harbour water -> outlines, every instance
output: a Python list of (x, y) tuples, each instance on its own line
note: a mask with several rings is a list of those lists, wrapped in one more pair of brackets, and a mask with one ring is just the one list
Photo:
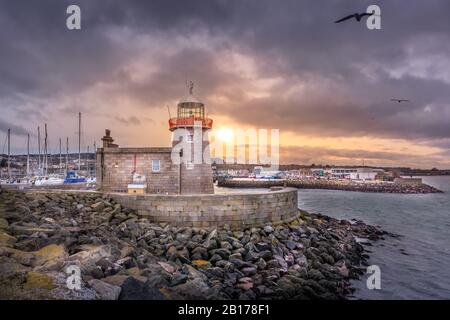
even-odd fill
[(363, 276), (361, 280), (353, 282), (356, 291), (353, 298), (360, 299), (450, 299), (450, 177), (423, 177), (424, 182), (446, 192), (441, 194), (386, 194), (350, 192), (326, 190), (299, 190), (299, 207), (309, 212), (320, 213), (337, 218), (362, 220), (366, 223), (379, 226), (384, 230), (400, 235), (399, 238), (386, 237), (384, 241), (379, 241), (367, 249), (371, 251), (369, 263), (380, 266), (381, 274), (381, 290), (367, 290), (366, 282), (368, 275)]
[[(379, 226), (384, 230), (401, 236), (397, 238), (386, 236), (385, 239), (365, 248), (370, 251), (369, 264), (379, 266), (381, 273), (381, 290), (367, 290), (366, 282), (369, 275), (363, 275), (361, 279), (352, 283), (356, 290), (352, 299), (450, 299), (450, 176), (445, 177), (422, 177), (425, 183), (444, 191), (444, 193), (426, 194), (399, 194), (352, 192), (332, 190), (315, 190), (300, 189), (298, 193), (299, 208), (312, 213), (319, 213), (341, 219), (354, 219), (361, 220), (368, 224)], [(229, 188), (217, 188), (215, 192), (230, 192)], [(235, 193), (245, 189), (230, 189)]]

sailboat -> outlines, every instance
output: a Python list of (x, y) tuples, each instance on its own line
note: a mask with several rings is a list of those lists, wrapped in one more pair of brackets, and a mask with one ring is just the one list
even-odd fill
[[(26, 176), (22, 178), (13, 179), (11, 172), (10, 161), (10, 129), (8, 129), (7, 138), (8, 144), (7, 167), (7, 178), (3, 178), (3, 170), (1, 171), (0, 184), (7, 184), (35, 186), (57, 185), (79, 183), (95, 184), (95, 177), (86, 178), (86, 177), (80, 175), (81, 171), (81, 111), (78, 115), (78, 171), (68, 171), (69, 153), (69, 138), (67, 137), (65, 168), (65, 175), (63, 174), (62, 157), (62, 143), (60, 138), (59, 141), (59, 174), (49, 174), (49, 160), (48, 143), (47, 124), (45, 124), (44, 139), (44, 144), (41, 148), (41, 137), (40, 126), (37, 127), (38, 149), (38, 158), (37, 160), (38, 168), (37, 172), (32, 172), (30, 164), (30, 134), (27, 135), (27, 151)], [(89, 161), (87, 158), (87, 171), (89, 175)], [(94, 150), (95, 148), (95, 141), (94, 143)], [(89, 148), (87, 153), (89, 154)]]
[[(79, 176), (75, 171), (66, 171), (66, 176), (64, 180), (64, 184), (73, 183), (86, 183), (87, 179), (83, 176)], [(78, 123), (78, 172), (82, 171), (81, 170), (81, 112), (79, 112)]]
[(68, 171), (66, 176), (64, 180), (64, 184), (71, 183), (83, 183), (87, 182), (87, 179), (84, 177), (76, 175), (76, 173), (72, 171)]
[(13, 177), (12, 173), (11, 172), (11, 129), (8, 129), (7, 134), (7, 143), (8, 147), (7, 156), (7, 171), (8, 175), (7, 179), (3, 179), (3, 171), (1, 172), (2, 174), (0, 181), (1, 186), (2, 185), (13, 185), (13, 186), (21, 188), (25, 186), (29, 186), (31, 184), (31, 180), (28, 173), (29, 173), (29, 136), (28, 134), (27, 148), (28, 152), (27, 157), (27, 175), (24, 177)]
[(64, 184), (64, 179), (60, 175), (54, 174), (48, 174), (48, 156), (49, 158), (48, 149), (48, 141), (47, 124), (45, 124), (44, 139), (44, 150), (43, 159), (41, 159), (40, 136), (39, 126), (38, 129), (38, 149), (39, 156), (38, 154), (39, 172), (40, 176), (34, 177), (32, 184), (35, 186), (58, 185)]

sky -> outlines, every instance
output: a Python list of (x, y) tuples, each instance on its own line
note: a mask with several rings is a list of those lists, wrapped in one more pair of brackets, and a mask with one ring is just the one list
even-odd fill
[[(130, 1), (110, 0), (98, 1), (64, 0), (16, 1), (0, 0), (0, 148), (4, 153), (6, 132), (10, 127), (13, 153), (25, 152), (27, 132), (31, 134), (31, 148), (37, 149), (37, 126), (48, 124), (50, 152), (59, 151), (59, 139), (69, 137), (71, 150), (76, 151), (78, 112), (82, 112), (82, 133), (83, 149), (100, 142), (106, 128), (110, 129), (115, 142), (122, 146), (169, 146), (168, 105), (173, 116), (178, 101), (186, 94), (186, 80), (195, 81), (194, 94), (203, 101), (216, 129), (280, 129), (281, 163), (315, 164), (394, 166), (450, 168), (450, 2), (445, 0), (376, 1), (330, 0), (325, 1), (275, 0), (248, 0)], [(368, 30), (364, 19), (335, 24), (335, 20), (352, 13), (363, 12), (374, 3), (381, 8), (381, 30)], [(81, 30), (68, 30), (66, 8), (75, 3), (81, 8)], [(390, 98), (406, 98), (408, 103), (391, 102)]]

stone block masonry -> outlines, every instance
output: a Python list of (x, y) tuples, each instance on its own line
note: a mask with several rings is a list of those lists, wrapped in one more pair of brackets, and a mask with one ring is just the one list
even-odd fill
[(298, 200), (297, 189), (291, 188), (284, 188), (280, 190), (242, 193), (218, 194), (190, 195), (156, 195), (152, 194), (138, 195), (133, 195), (118, 193), (109, 194), (112, 198), (123, 206), (132, 209), (137, 210), (138, 214), (147, 218), (152, 222), (167, 223), (174, 226), (207, 228), (212, 227), (223, 227), (228, 224), (232, 229), (242, 229), (248, 227), (261, 226), (267, 223), (276, 223), (289, 221), (295, 219), (298, 214)]
[[(209, 194), (214, 193), (211, 165), (206, 163), (199, 164), (195, 164), (193, 168), (187, 169), (185, 164), (174, 164), (171, 158), (172, 148), (166, 147), (126, 148), (113, 147), (111, 148), (99, 148), (97, 151), (96, 166), (97, 178), (97, 184), (99, 191), (110, 192), (127, 192), (127, 185), (133, 183), (133, 171), (145, 177), (147, 186), (146, 192), (150, 194)], [(160, 167), (158, 172), (152, 171), (152, 161), (159, 160)]]
[[(147, 189), (148, 193), (178, 194), (179, 190), (179, 179), (178, 166), (171, 163), (171, 148), (102, 148), (97, 154), (97, 184), (102, 191), (115, 192), (126, 192), (128, 184), (133, 184), (133, 170), (146, 177)], [(152, 160), (160, 160), (160, 170), (157, 172), (152, 172)], [(136, 165), (134, 162), (136, 158)]]
[(408, 181), (409, 179), (404, 179), (400, 181), (396, 179), (396, 182), (368, 182), (362, 183), (349, 180), (330, 180), (324, 179), (314, 180), (306, 179), (284, 180), (244, 180), (226, 179), (218, 181), (218, 186), (230, 188), (269, 188), (277, 186), (293, 187), (300, 189), (323, 189), (347, 191), (364, 192), (391, 193), (411, 194), (426, 193), (441, 193), (442, 191), (428, 185), (421, 183), (421, 179), (413, 179), (413, 181)]

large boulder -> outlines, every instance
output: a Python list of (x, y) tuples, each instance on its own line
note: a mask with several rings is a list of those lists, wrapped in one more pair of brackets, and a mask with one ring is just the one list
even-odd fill
[(35, 259), (33, 263), (37, 270), (45, 269), (50, 270), (56, 270), (60, 268), (68, 258), (68, 254), (65, 249), (64, 245), (51, 244), (44, 247), (37, 251), (33, 252)]
[(209, 287), (206, 282), (199, 278), (195, 278), (197, 279), (190, 280), (185, 283), (178, 285), (169, 289), (174, 292), (175, 292), (179, 295), (185, 299), (189, 299), (191, 300), (196, 299), (196, 300), (200, 299), (204, 300), (205, 299), (217, 299), (221, 298), (220, 294), (214, 289)]
[(26, 281), (23, 286), (24, 289), (29, 290), (37, 289), (46, 290), (51, 290), (55, 288), (54, 279), (48, 275), (40, 272), (31, 271), (27, 274), (26, 279)]
[(6, 219), (2, 218), (0, 218), (0, 229), (6, 229), (8, 226), (9, 225)]
[(15, 245), (13, 244), (18, 241), (17, 240), (15, 237), (14, 237), (10, 235), (5, 232), (0, 231), (0, 245), (9, 246)]
[(160, 292), (158, 288), (152, 286), (147, 283), (144, 283), (132, 277), (128, 277), (124, 282), (121, 287), (121, 292), (119, 298), (121, 300), (164, 300), (165, 296)]
[(94, 289), (96, 293), (96, 297), (101, 300), (117, 300), (119, 297), (121, 291), (121, 287), (119, 286), (113, 285), (103, 281), (95, 279), (93, 279), (87, 282)]
[(106, 277), (100, 280), (111, 285), (117, 286), (121, 287), (122, 285), (125, 281), (127, 279), (131, 276), (128, 275), (114, 275)]
[(93, 210), (98, 212), (102, 211), (105, 207), (105, 205), (103, 201), (100, 201), (95, 203), (90, 206), (92, 209)]
[(200, 271), (197, 270), (193, 267), (189, 265), (184, 265), (184, 269), (186, 274), (187, 274), (190, 279), (195, 279), (199, 278), (203, 280), (206, 280), (207, 278), (205, 274)]
[(33, 266), (36, 259), (36, 255), (32, 252), (28, 252), (14, 249), (11, 248), (10, 255), (10, 257), (23, 265), (28, 266)]
[(91, 245), (83, 245), (79, 247), (80, 251), (68, 257), (71, 262), (77, 260), (83, 265), (95, 265), (96, 262), (103, 258), (111, 256), (111, 247), (104, 245), (99, 246)]
[(22, 285), (25, 281), (26, 275), (30, 269), (30, 268), (24, 266), (12, 259), (0, 255), (0, 299), (20, 299), (21, 297), (20, 292), (21, 294)]

